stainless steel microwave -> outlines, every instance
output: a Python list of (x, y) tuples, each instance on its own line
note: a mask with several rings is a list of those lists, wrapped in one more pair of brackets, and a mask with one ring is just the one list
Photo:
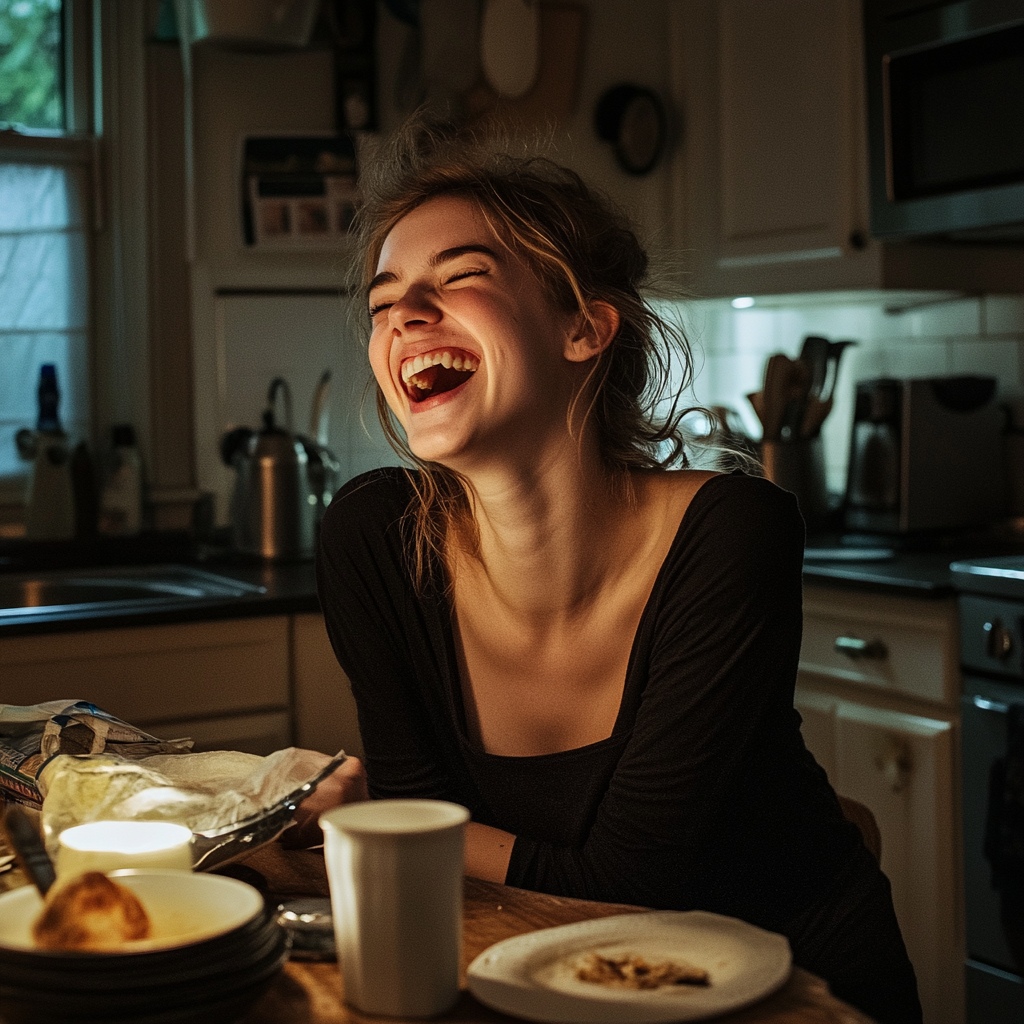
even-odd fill
[(878, 237), (943, 236), (967, 240), (1024, 241), (1024, 0), (863, 0), (867, 89), (872, 233)]

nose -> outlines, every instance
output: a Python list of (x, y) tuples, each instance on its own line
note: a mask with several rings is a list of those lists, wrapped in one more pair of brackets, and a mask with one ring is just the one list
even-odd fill
[(432, 290), (427, 286), (413, 284), (393, 303), (388, 312), (392, 326), (399, 329), (436, 323), (441, 319), (441, 312), (433, 298)]

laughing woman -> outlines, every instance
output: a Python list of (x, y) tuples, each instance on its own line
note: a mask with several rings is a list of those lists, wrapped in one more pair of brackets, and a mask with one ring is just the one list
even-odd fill
[(337, 495), (324, 520), (316, 570), (330, 638), (357, 697), (370, 797), (438, 797), (468, 806), (467, 874), (530, 889), (579, 898), (732, 915), (789, 937), (796, 963), (827, 979), (835, 993), (883, 1022), (920, 1020), (915, 981), (892, 909), (888, 884), (802, 741), (793, 696), (801, 633), (802, 523), (793, 497), (754, 475), (688, 470), (677, 413), (656, 421), (651, 413), (672, 347), (690, 364), (685, 344), (642, 297), (648, 260), (628, 224), (573, 173), (545, 161), (489, 156), (421, 128), (397, 140), (380, 162), (388, 171), (366, 187), (362, 232), (370, 357), (384, 429), (413, 469), (381, 469), (354, 479)]

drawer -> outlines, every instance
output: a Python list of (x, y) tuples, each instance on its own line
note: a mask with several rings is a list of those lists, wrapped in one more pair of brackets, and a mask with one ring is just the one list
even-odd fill
[(228, 750), (245, 752), (264, 756), (293, 745), (291, 714), (287, 711), (269, 711), (245, 715), (235, 715), (186, 721), (139, 723), (140, 727), (163, 739), (189, 737), (194, 740), (193, 752)]
[(955, 707), (959, 692), (957, 611), (954, 600), (925, 600), (807, 586), (804, 599), (804, 628), (800, 659), (801, 672), (930, 701)]
[(6, 638), (0, 645), (0, 702), (26, 706), (53, 699), (86, 699), (131, 724), (188, 719), (290, 707), (289, 621), (285, 615), (259, 618), (153, 626), (65, 634)]

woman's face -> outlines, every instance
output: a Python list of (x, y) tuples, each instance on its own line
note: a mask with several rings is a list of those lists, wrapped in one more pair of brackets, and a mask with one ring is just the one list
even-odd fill
[(564, 437), (567, 411), (577, 378), (578, 362), (566, 357), (566, 344), (579, 320), (556, 309), (533, 272), (501, 243), (472, 202), (447, 196), (429, 201), (406, 215), (387, 235), (368, 294), (372, 329), (369, 352), (373, 372), (388, 403), (405, 430), (410, 448), (420, 458), (468, 473), (487, 460), (535, 451), (545, 431), (559, 430)]

